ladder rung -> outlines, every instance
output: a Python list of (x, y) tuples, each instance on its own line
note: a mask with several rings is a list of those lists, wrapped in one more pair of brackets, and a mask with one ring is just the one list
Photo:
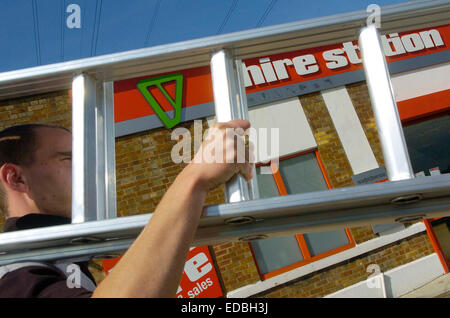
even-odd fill
[(376, 26), (373, 24), (362, 29), (359, 36), (359, 41), (366, 79), (366, 81), (378, 130), (378, 135), (382, 149), (387, 174), (389, 181), (395, 181), (414, 178), (414, 173), (411, 164), (401, 122), (393, 92), (390, 76), (380, 39)]
[[(229, 52), (225, 50), (221, 50), (212, 54), (211, 61), (211, 74), (214, 97), (215, 111), (215, 117), (218, 122), (226, 122), (235, 119), (248, 119), (248, 111), (247, 104), (242, 105), (244, 98), (240, 94), (244, 92), (239, 88), (239, 84), (244, 85), (237, 79), (241, 77), (237, 74), (240, 69), (236, 69), (233, 58)], [(248, 186), (246, 181), (241, 175), (237, 175), (225, 184), (225, 196), (228, 202), (236, 202), (250, 199)]]
[[(192, 244), (194, 246), (217, 244), (227, 241), (245, 240), (258, 237), (272, 237), (297, 233), (316, 232), (342, 228), (393, 222), (405, 222), (448, 215), (450, 208), (450, 174), (415, 179), (343, 188), (225, 204), (207, 206)], [(0, 251), (5, 252), (0, 257), (0, 265), (13, 261), (28, 260), (51, 260), (108, 254), (125, 250), (132, 242), (151, 218), (151, 214), (98, 221), (5, 233), (0, 236)]]
[(115, 147), (113, 82), (101, 82), (86, 74), (80, 74), (73, 79), (72, 100), (72, 150), (73, 154), (72, 161), (72, 223), (79, 223), (116, 217), (116, 198)]

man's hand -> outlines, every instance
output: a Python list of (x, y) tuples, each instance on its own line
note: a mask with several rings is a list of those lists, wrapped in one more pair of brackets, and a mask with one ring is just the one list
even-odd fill
[[(234, 120), (226, 123), (220, 123), (213, 126), (208, 136), (199, 149), (193, 161), (179, 174), (158, 205), (149, 222), (135, 241), (124, 255), (111, 273), (102, 282), (94, 292), (93, 297), (174, 297), (180, 281), (187, 255), (202, 213), (207, 192), (219, 185), (226, 182), (238, 172), (250, 181), (253, 169), (252, 144), (246, 144), (243, 135), (244, 131), (249, 128), (250, 122), (243, 120)], [(236, 132), (227, 134), (227, 129)]]
[(217, 123), (210, 128), (206, 137), (191, 163), (185, 168), (198, 177), (200, 181), (207, 191), (211, 190), (231, 179), (234, 175), (239, 173), (248, 181), (252, 178), (253, 166), (254, 166), (253, 145), (251, 142), (246, 143), (244, 133), (250, 126), (249, 121), (237, 119), (224, 123)]

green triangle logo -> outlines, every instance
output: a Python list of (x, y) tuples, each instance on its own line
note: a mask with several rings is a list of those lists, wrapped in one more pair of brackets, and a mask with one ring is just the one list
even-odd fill
[[(142, 80), (137, 83), (137, 87), (156, 114), (163, 123), (166, 128), (170, 129), (180, 123), (181, 119), (182, 98), (183, 86), (183, 75), (178, 73)], [(174, 114), (173, 118), (169, 118), (169, 117), (155, 98), (150, 92), (148, 88), (153, 86), (156, 86), (174, 109)], [(165, 88), (161, 85), (175, 80), (175, 95), (173, 99)]]

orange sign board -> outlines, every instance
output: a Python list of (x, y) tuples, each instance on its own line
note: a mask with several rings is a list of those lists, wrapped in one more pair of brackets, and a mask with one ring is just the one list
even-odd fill
[[(221, 297), (223, 294), (217, 274), (210, 254), (207, 246), (202, 246), (191, 249), (188, 254), (180, 284), (176, 296), (178, 298), (214, 298)], [(103, 260), (103, 266), (107, 276), (113, 269), (115, 265), (120, 259), (120, 257), (118, 258)]]
[[(150, 76), (142, 77), (118, 81), (114, 83), (115, 122), (119, 122), (145, 116), (154, 115), (155, 113), (139, 90), (137, 88), (137, 83), (142, 80)], [(181, 74), (184, 81), (182, 99), (182, 107), (188, 107), (213, 101), (213, 95), (211, 81), (210, 71), (209, 67), (200, 67), (198, 68), (183, 70), (176, 72)], [(175, 90), (175, 85), (167, 87), (169, 91)], [(171, 72), (152, 76), (153, 77), (175, 73), (175, 72)], [(163, 103), (162, 107), (166, 111), (171, 110)]]
[[(357, 41), (353, 41), (303, 50), (294, 51), (260, 58), (245, 59), (246, 71), (244, 75), (248, 77), (246, 81), (247, 94), (268, 89), (319, 78), (331, 76), (347, 72), (358, 70), (363, 68), (361, 57)], [(381, 43), (388, 63), (403, 60), (428, 54), (447, 50), (450, 42), (450, 25), (399, 33), (392, 33), (381, 36)], [(257, 66), (260, 70), (251, 66)]]

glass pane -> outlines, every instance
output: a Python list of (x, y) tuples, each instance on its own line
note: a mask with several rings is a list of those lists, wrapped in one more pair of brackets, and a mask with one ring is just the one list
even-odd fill
[[(264, 274), (281, 268), (303, 260), (303, 258), (296, 238), (292, 236), (286, 237), (278, 237), (252, 242), (252, 246), (260, 271)], [(256, 169), (258, 177), (258, 181), (260, 197), (263, 198), (278, 196), (280, 195), (272, 174), (261, 174), (261, 168), (257, 167)]]
[(415, 173), (421, 172), (423, 171), (425, 175), (430, 175), (429, 169), (438, 167), (441, 173), (450, 173), (450, 115), (445, 115), (441, 117), (432, 119), (405, 127), (403, 129), (413, 169)]
[(276, 270), (303, 260), (303, 257), (296, 238), (292, 236), (288, 236), (284, 237), (277, 237), (251, 242), (254, 254), (255, 254), (260, 272), (264, 274)]
[[(316, 157), (314, 153), (309, 153), (289, 159), (280, 161), (280, 173), (281, 173), (286, 187), (289, 194), (310, 192), (324, 190), (328, 189), (326, 182), (324, 178)], [(331, 250), (349, 243), (345, 230), (336, 230), (332, 231), (328, 231), (306, 234), (304, 235), (311, 257)]]
[(310, 192), (328, 189), (327, 185), (314, 153), (308, 153), (293, 158), (280, 161), (279, 168), (288, 193), (290, 194)]
[(444, 223), (433, 224), (433, 230), (435, 234), (439, 244), (445, 257), (449, 262), (450, 258), (450, 218), (445, 218), (438, 221), (439, 222), (443, 222), (444, 220)]
[(304, 234), (304, 238), (308, 247), (311, 256), (315, 256), (320, 254), (342, 246), (347, 245), (349, 241), (347, 236), (345, 230), (332, 230), (334, 231), (329, 231), (313, 233)]
[(279, 195), (279, 192), (272, 174), (262, 174), (260, 173), (261, 169), (261, 167), (257, 167), (256, 170), (257, 174), (257, 178), (259, 189), (259, 193), (261, 198), (265, 198), (277, 196)]

